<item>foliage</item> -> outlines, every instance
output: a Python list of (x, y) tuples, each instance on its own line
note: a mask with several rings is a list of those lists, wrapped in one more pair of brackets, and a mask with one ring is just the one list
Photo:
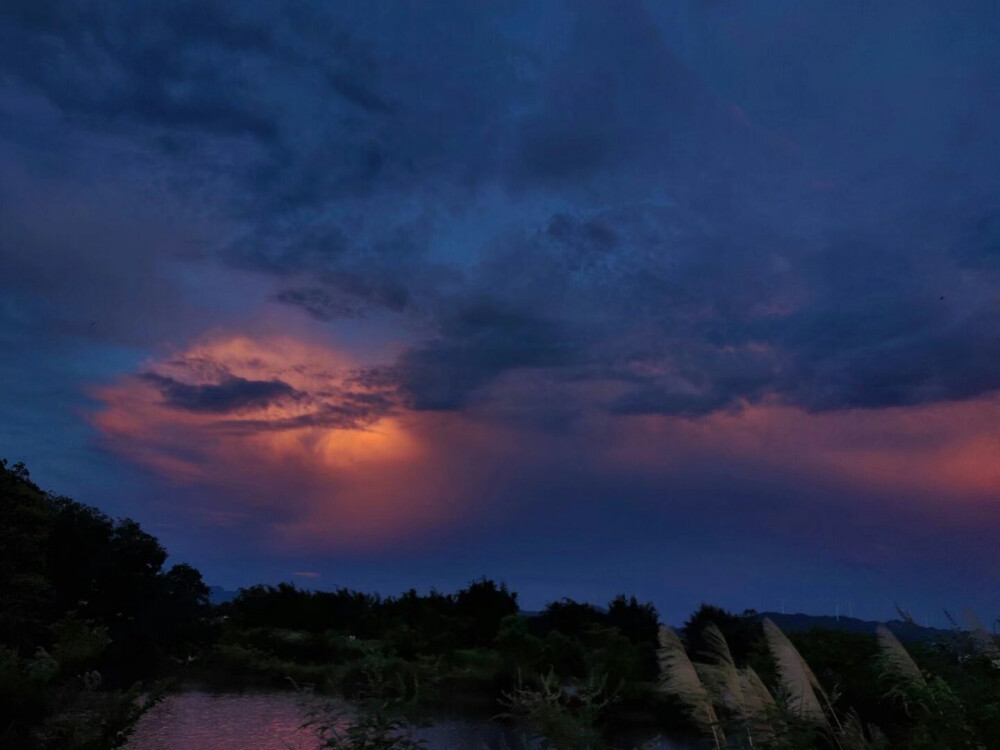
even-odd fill
[(690, 651), (696, 655), (701, 655), (707, 647), (703, 639), (705, 628), (710, 624), (715, 625), (723, 635), (737, 664), (742, 666), (748, 663), (763, 641), (762, 621), (752, 610), (736, 615), (709, 604), (703, 604), (687, 619), (682, 632)]
[(57, 635), (52, 652), (40, 646), (30, 658), (23, 658), (10, 649), (0, 649), (0, 705), (4, 721), (0, 731), (0, 747), (37, 748), (59, 747), (69, 750), (102, 750), (123, 744), (132, 725), (158, 698), (158, 689), (147, 693), (138, 682), (126, 690), (102, 690), (102, 674), (92, 667), (108, 643), (105, 628), (69, 617), (52, 627)]
[[(990, 737), (990, 727), (971, 723), (968, 711), (958, 691), (939, 675), (924, 673), (891, 632), (883, 627), (878, 632), (880, 651), (878, 661), (880, 684), (885, 688), (885, 699), (902, 707), (908, 719), (902, 726), (894, 728), (893, 739), (895, 743), (913, 750), (961, 750), (985, 747), (983, 740)], [(988, 636), (981, 640), (981, 648), (984, 653), (991, 653), (995, 645)], [(1000, 696), (994, 691), (991, 703), (994, 712), (1000, 705)], [(997, 687), (997, 678), (993, 676), (993, 686)]]
[(500, 703), (507, 711), (504, 716), (526, 724), (539, 736), (542, 748), (554, 750), (596, 750), (605, 746), (598, 724), (601, 714), (618, 699), (616, 693), (607, 689), (607, 676), (593, 672), (584, 680), (565, 683), (551, 671), (537, 680), (537, 686), (526, 686), (519, 680), (513, 689), (502, 694)]
[(568, 637), (579, 638), (589, 629), (595, 626), (601, 626), (606, 624), (606, 614), (590, 603), (580, 603), (566, 597), (561, 600), (549, 603), (537, 619), (536, 628), (540, 635), (547, 635), (553, 631), (557, 631)]
[(650, 603), (640, 604), (635, 596), (627, 597), (623, 594), (618, 596), (609, 604), (606, 618), (608, 626), (615, 628), (635, 647), (639, 670), (638, 680), (655, 680), (658, 673), (656, 654), (659, 620), (656, 608)]
[(531, 633), (529, 619), (521, 615), (509, 615), (502, 620), (494, 644), (496, 648), (503, 656), (505, 664), (511, 675), (518, 674), (528, 671), (534, 672), (537, 665), (541, 662), (545, 647), (545, 642), (537, 636)]
[(54, 510), (48, 499), (30, 479), (29, 474), (23, 463), (8, 465), (7, 459), (0, 459), (0, 642), (16, 647), (32, 647), (45, 632), (50, 586), (44, 575), (46, 556), (50, 543), (50, 532)]
[(319, 698), (307, 690), (304, 694), (306, 720), (303, 726), (316, 732), (323, 747), (338, 750), (418, 750), (425, 747), (425, 742), (412, 738), (412, 723), (408, 718), (416, 706), (419, 695), (419, 686), (415, 684), (407, 685), (404, 678), (394, 665), (375, 656), (366, 660), (361, 671), (361, 679), (349, 707), (341, 701)]
[(106, 748), (122, 743), (130, 725), (149, 704), (139, 679), (151, 679), (161, 660), (192, 639), (197, 639), (208, 593), (197, 570), (182, 564), (163, 572), (166, 553), (156, 540), (130, 519), (113, 520), (96, 509), (66, 498), (49, 495), (33, 483), (25, 466), (0, 460), (0, 746), (30, 749), (35, 747)]
[(459, 591), (455, 597), (454, 610), (456, 615), (462, 623), (461, 639), (467, 647), (486, 646), (492, 643), (496, 637), (503, 619), (518, 612), (517, 595), (509, 591), (505, 583), (498, 585), (484, 577), (471, 583), (466, 589)]
[(265, 677), (274, 685), (281, 686), (289, 679), (306, 684), (322, 685), (331, 678), (331, 668), (324, 664), (316, 664), (304, 663), (288, 659), (282, 659), (262, 650), (237, 644), (222, 643), (217, 645), (208, 657), (211, 664), (221, 668), (237, 685), (246, 675), (259, 675)]
[(366, 637), (372, 634), (373, 609), (379, 604), (379, 598), (346, 589), (340, 589), (330, 592), (316, 592), (300, 589), (290, 583), (281, 583), (276, 586), (266, 585), (257, 585), (240, 590), (236, 599), (222, 608), (239, 624), (246, 627), (275, 628), (316, 632), (335, 630), (347, 632), (360, 637)]

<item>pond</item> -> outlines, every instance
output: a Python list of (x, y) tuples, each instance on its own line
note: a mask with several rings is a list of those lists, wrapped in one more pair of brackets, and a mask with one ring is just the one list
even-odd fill
[[(318, 740), (309, 730), (300, 728), (303, 718), (298, 696), (290, 692), (269, 692), (215, 693), (196, 689), (170, 694), (141, 718), (125, 750), (318, 750)], [(427, 740), (427, 750), (529, 750), (521, 740), (516, 732), (498, 723), (480, 719), (440, 717), (432, 726), (416, 730), (413, 736)], [(658, 750), (685, 750), (686, 746), (661, 740), (653, 746)]]

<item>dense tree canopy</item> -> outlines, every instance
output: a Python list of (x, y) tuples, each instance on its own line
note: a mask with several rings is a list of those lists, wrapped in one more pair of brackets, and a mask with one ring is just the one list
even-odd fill
[[(94, 708), (96, 687), (102, 687), (99, 704), (113, 717), (124, 717), (134, 710), (135, 695), (117, 690), (154, 675), (162, 661), (203, 635), (208, 590), (197, 570), (183, 563), (164, 570), (167, 554), (159, 542), (131, 519), (112, 519), (97, 509), (67, 498), (49, 495), (33, 483), (24, 464), (0, 461), (0, 745), (13, 747), (56, 746), (108, 746), (105, 734), (115, 721)], [(56, 725), (55, 718), (77, 715), (70, 725)]]

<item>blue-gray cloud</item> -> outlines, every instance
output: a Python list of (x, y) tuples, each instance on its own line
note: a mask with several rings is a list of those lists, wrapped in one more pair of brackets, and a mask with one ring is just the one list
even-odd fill
[(301, 398), (305, 396), (285, 382), (278, 380), (259, 381), (230, 375), (218, 383), (192, 384), (182, 382), (170, 377), (147, 371), (139, 377), (154, 385), (160, 392), (166, 404), (172, 408), (199, 413), (222, 414), (265, 408), (285, 400)]
[(289, 288), (277, 294), (274, 299), (279, 302), (301, 308), (314, 318), (321, 321), (328, 321), (343, 318), (357, 318), (363, 316), (363, 310), (357, 306), (336, 298), (322, 288), (318, 287)]
[(479, 388), (488, 384), (502, 373), (513, 369), (567, 367), (579, 359), (582, 346), (558, 322), (518, 311), (506, 309), (489, 300), (475, 300), (462, 305), (456, 313), (441, 320), (439, 337), (403, 354), (393, 371), (398, 378), (400, 388), (412, 407), (417, 409), (448, 410), (463, 408)]
[[(216, 217), (233, 229), (204, 251), (203, 262), (254, 273), (274, 284), (264, 300), (298, 309), (320, 323), (394, 315), (411, 342), (394, 364), (373, 368), (415, 409), (462, 409), (487, 399), (508, 373), (530, 373), (566, 396), (555, 408), (696, 416), (772, 397), (813, 410), (884, 407), (974, 397), (1000, 388), (997, 250), (1000, 149), (991, 134), (1000, 106), (995, 81), (1000, 73), (1000, 17), (994, 4), (973, 2), (958, 10), (907, 3), (791, 3), (775, 0), (747, 8), (725, 3), (499, 3), (487, 9), (466, 3), (297, 6), (279, 14), (270, 4), (184, 3), (162, 4), (12, 3), (5, 6), (0, 63), (17, 96), (41, 96), (61, 113), (70, 131), (139, 145), (177, 200), (212, 201)], [(608, 384), (597, 403), (574, 404), (581, 381)], [(461, 223), (482, 227), (479, 234), (452, 232)], [(0, 241), (0, 254), (27, 262)], [(122, 245), (122, 259), (144, 250)], [(6, 137), (27, 138), (15, 123)]]

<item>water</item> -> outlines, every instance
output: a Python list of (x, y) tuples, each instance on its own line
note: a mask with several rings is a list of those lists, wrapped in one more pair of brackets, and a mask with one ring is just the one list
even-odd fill
[(169, 695), (140, 718), (125, 750), (199, 750), (203, 748), (217, 750), (314, 750), (319, 746), (314, 738), (299, 728), (303, 720), (295, 696), (290, 693), (210, 693), (193, 690)]
[[(169, 695), (141, 718), (125, 750), (317, 750), (319, 743), (310, 730), (301, 728), (303, 717), (297, 695), (287, 692), (212, 693), (196, 689)], [(517, 735), (502, 725), (484, 720), (448, 717), (436, 721), (433, 726), (416, 730), (414, 737), (426, 739), (428, 750), (527, 750)], [(658, 750), (683, 750), (681, 745), (662, 741), (654, 747)]]

